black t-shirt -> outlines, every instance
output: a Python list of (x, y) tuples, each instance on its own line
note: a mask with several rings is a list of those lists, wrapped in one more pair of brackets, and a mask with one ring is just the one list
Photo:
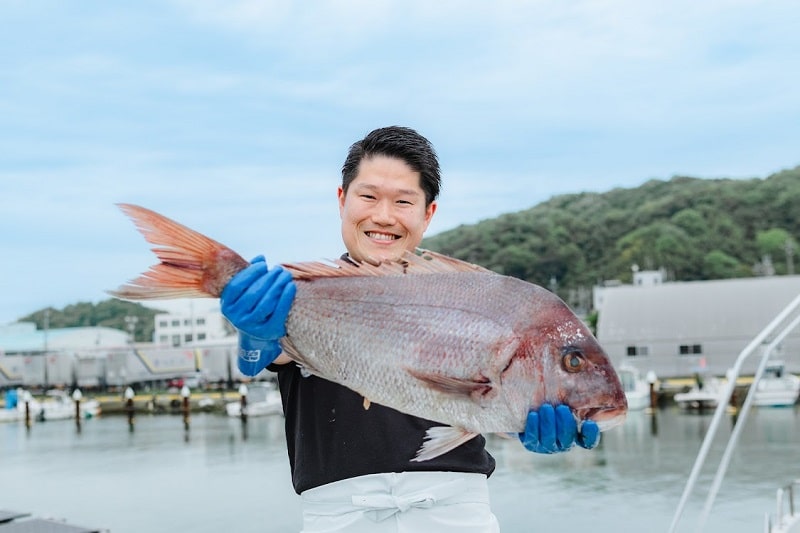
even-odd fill
[(348, 388), (315, 376), (305, 376), (296, 363), (282, 365), (270, 365), (268, 369), (277, 373), (284, 408), (287, 444), (294, 488), (297, 493), (325, 484), (367, 474), (412, 471), (446, 471), (491, 474), (495, 467), (495, 460), (485, 449), (485, 438), (478, 436), (448, 453), (427, 461), (411, 462), (422, 443), (427, 429), (440, 424), (403, 413), (374, 403), (365, 410), (363, 397)]

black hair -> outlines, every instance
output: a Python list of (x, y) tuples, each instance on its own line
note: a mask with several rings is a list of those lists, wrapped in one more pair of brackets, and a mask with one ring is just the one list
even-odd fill
[(395, 158), (402, 160), (413, 170), (420, 174), (420, 185), (426, 196), (426, 205), (430, 205), (439, 195), (441, 183), (440, 169), (437, 155), (430, 141), (411, 128), (396, 126), (390, 126), (373, 130), (362, 139), (352, 144), (342, 168), (342, 188), (346, 194), (349, 186), (357, 175), (360, 163), (364, 159), (379, 155)]

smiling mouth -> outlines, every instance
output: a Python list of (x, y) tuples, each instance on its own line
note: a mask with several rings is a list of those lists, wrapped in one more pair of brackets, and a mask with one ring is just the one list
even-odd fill
[(368, 231), (364, 234), (369, 238), (374, 240), (390, 242), (399, 239), (400, 237), (396, 235), (392, 234), (373, 232)]

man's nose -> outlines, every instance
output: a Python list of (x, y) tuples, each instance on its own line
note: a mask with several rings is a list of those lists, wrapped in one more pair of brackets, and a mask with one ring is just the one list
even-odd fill
[(394, 206), (389, 201), (380, 201), (375, 207), (372, 214), (372, 219), (376, 224), (387, 225), (391, 225), (395, 223), (396, 219), (394, 212)]

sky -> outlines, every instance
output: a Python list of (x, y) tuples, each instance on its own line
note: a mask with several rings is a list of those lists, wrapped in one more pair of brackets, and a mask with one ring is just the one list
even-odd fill
[[(442, 165), (443, 189), (429, 235), (531, 207), (556, 195), (636, 187), (649, 180), (683, 175), (701, 178), (760, 178), (800, 164), (800, 5), (794, 0), (731, 0), (644, 2), (637, 0), (511, 1), (429, 0), (307, 2), (235, 0), (142, 0), (137, 2), (0, 0), (0, 326), (43, 308), (106, 300), (106, 291), (129, 281), (156, 261), (147, 244), (115, 204), (135, 203), (157, 211), (224, 243), (248, 259), (263, 253), (271, 263), (332, 258), (343, 252), (335, 193), (348, 146), (376, 127), (398, 124), (415, 128), (434, 143)], [(157, 301), (156, 308), (179, 309), (171, 304)]]

